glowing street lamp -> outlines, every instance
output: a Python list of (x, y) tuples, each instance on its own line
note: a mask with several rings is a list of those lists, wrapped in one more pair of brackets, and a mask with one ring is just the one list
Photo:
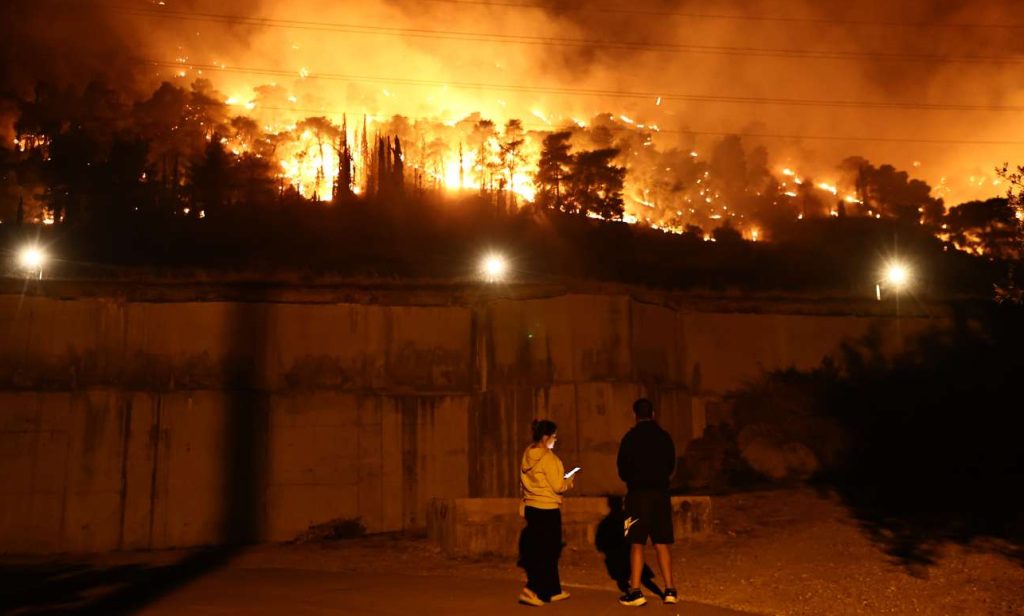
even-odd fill
[(882, 280), (876, 284), (876, 299), (881, 300), (881, 292), (883, 287), (887, 290), (894, 291), (898, 303), (900, 292), (906, 288), (911, 283), (911, 269), (905, 264), (898, 261), (892, 261), (887, 264), (882, 273)]
[(885, 271), (885, 279), (889, 286), (895, 289), (897, 292), (909, 283), (910, 277), (910, 272), (907, 266), (898, 262), (892, 262), (887, 267)]
[(38, 275), (41, 280), (43, 266), (47, 259), (45, 252), (40, 247), (33, 245), (22, 247), (18, 255), (18, 263), (21, 268), (27, 272)]
[(494, 283), (502, 281), (507, 276), (508, 266), (506, 259), (502, 255), (495, 253), (490, 253), (483, 258), (480, 265), (480, 272), (483, 278), (488, 282)]
[(900, 293), (911, 284), (911, 271), (908, 265), (902, 262), (894, 260), (889, 262), (885, 267), (883, 271), (882, 281), (876, 284), (876, 300), (881, 301), (881, 291), (884, 284), (887, 290), (892, 289), (895, 300), (895, 309), (897, 337), (901, 350), (903, 347), (903, 340), (900, 316)]

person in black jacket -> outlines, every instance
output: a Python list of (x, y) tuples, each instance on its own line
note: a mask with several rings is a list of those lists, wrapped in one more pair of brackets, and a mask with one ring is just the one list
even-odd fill
[(642, 572), (644, 568), (644, 548), (649, 538), (655, 546), (659, 568), (665, 584), (663, 599), (665, 603), (673, 604), (678, 602), (678, 594), (673, 585), (669, 547), (674, 541), (673, 525), (669, 487), (669, 482), (675, 467), (675, 448), (671, 436), (654, 421), (654, 405), (648, 399), (638, 399), (633, 406), (636, 423), (621, 440), (617, 461), (619, 477), (627, 484), (624, 532), (630, 547), (630, 588), (619, 600), (624, 606), (645, 606), (646, 600), (640, 588)]

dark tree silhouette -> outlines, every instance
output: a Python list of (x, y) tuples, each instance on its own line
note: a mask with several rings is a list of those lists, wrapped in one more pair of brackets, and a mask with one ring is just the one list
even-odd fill
[(717, 243), (724, 244), (738, 244), (743, 241), (741, 233), (731, 225), (730, 221), (726, 221), (724, 224), (716, 228), (712, 232), (712, 236)]
[(194, 159), (189, 166), (189, 185), (193, 207), (189, 211), (189, 215), (199, 217), (220, 213), (228, 201), (233, 181), (233, 166), (231, 156), (226, 150), (218, 134), (215, 134), (202, 154)]
[(360, 151), (363, 165), (360, 175), (361, 182), (360, 183), (365, 194), (369, 194), (372, 190), (373, 185), (371, 173), (371, 162), (373, 157), (369, 147), (367, 128), (367, 118), (364, 113), (363, 121)]
[(733, 135), (728, 135), (715, 145), (712, 151), (710, 163), (710, 175), (706, 180), (720, 196), (725, 204), (734, 204), (743, 196), (747, 189), (749, 171), (747, 159), (740, 137)]
[(351, 149), (348, 140), (347, 116), (343, 115), (343, 122), (335, 150), (339, 161), (339, 169), (333, 193), (333, 201), (350, 200), (352, 196), (353, 176), (353, 158)]
[(376, 153), (376, 158), (377, 162), (374, 170), (374, 174), (376, 182), (376, 195), (380, 197), (384, 195), (386, 191), (387, 179), (387, 161), (386, 163), (387, 152), (383, 137), (378, 134), (377, 138)]
[(624, 203), (622, 193), (626, 169), (612, 163), (619, 152), (616, 148), (579, 152), (572, 157), (570, 179), (569, 204), (572, 211), (585, 214), (595, 214), (606, 219), (618, 220), (622, 218)]
[(83, 214), (88, 207), (94, 184), (94, 165), (101, 163), (100, 146), (85, 130), (73, 129), (55, 136), (49, 148), (50, 157), (45, 166), (46, 189), (44, 199), (56, 222), (73, 221)]
[(276, 180), (271, 162), (266, 158), (250, 153), (245, 153), (238, 158), (234, 165), (235, 169), (233, 176), (237, 181), (237, 189), (232, 199), (239, 202), (248, 208), (266, 208), (273, 204), (277, 196), (275, 188)]
[(384, 165), (381, 171), (385, 192), (391, 194), (394, 184), (393, 175), (393, 157), (394, 149), (392, 143), (391, 135), (385, 135), (383, 142)]
[(692, 240), (703, 240), (704, 235), (704, 231), (698, 226), (690, 224), (692, 225), (686, 225), (682, 234), (685, 238)]
[(843, 161), (842, 167), (852, 178), (860, 200), (864, 204), (860, 206), (868, 215), (879, 214), (883, 217), (894, 218), (902, 222), (938, 226), (945, 210), (942, 200), (931, 197), (931, 187), (923, 181), (910, 178), (907, 172), (898, 170), (890, 164), (876, 167), (864, 158), (852, 157)]
[(475, 156), (473, 168), (473, 173), (480, 186), (480, 194), (485, 194), (493, 190), (494, 175), (499, 163), (495, 156), (496, 146), (496, 132), (494, 123), (489, 120), (478, 120), (474, 126), (470, 138), (470, 143)]
[(539, 206), (557, 209), (563, 209), (566, 179), (569, 174), (572, 157), (570, 153), (570, 147), (571, 132), (555, 132), (544, 137), (538, 168), (535, 178), (537, 192), (535, 201)]
[(105, 164), (100, 165), (97, 170), (100, 199), (99, 205), (103, 210), (104, 217), (124, 217), (142, 211), (146, 204), (145, 185), (142, 179), (146, 170), (148, 153), (148, 144), (140, 138), (116, 138), (112, 144)]
[(223, 135), (230, 133), (226, 118), (226, 105), (222, 102), (223, 98), (213, 90), (209, 80), (196, 80), (189, 92), (165, 81), (150, 98), (135, 105), (132, 111), (132, 123), (144, 139), (149, 142), (149, 154), (154, 178), (162, 188), (159, 200), (162, 208), (174, 211), (178, 210), (181, 196), (182, 178), (186, 161), (193, 160), (204, 152), (209, 138), (215, 133)]
[(507, 184), (510, 194), (510, 204), (515, 207), (514, 177), (517, 171), (526, 161), (523, 152), (523, 146), (525, 142), (525, 137), (522, 122), (517, 119), (510, 119), (506, 125), (500, 145), (501, 165), (506, 174)]
[(400, 139), (396, 136), (394, 142), (392, 170), (391, 176), (393, 188), (396, 194), (401, 194), (404, 190), (404, 165), (403, 154)]
[(961, 250), (998, 258), (1011, 258), (1015, 259), (1020, 257), (1020, 228), (1013, 208), (1004, 197), (982, 201), (971, 201), (951, 208), (944, 218), (944, 224), (948, 239)]

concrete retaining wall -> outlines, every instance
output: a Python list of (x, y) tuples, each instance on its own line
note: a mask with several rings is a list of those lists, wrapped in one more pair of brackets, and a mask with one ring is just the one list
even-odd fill
[(256, 395), (237, 400), (223, 392), (125, 393), (105, 389), (71, 393), (0, 393), (4, 429), (0, 433), (0, 484), (5, 488), (0, 513), (0, 543), (7, 552), (39, 553), (61, 551), (81, 552), (216, 544), (228, 537), (286, 540), (327, 519), (359, 519), (370, 532), (425, 527), (427, 502), (433, 497), (467, 494), (466, 424), (469, 397), (410, 398), (326, 392)]
[[(198, 545), (231, 541), (289, 539), (312, 525), (335, 519), (359, 519), (370, 532), (425, 528), (430, 497), (511, 497), (517, 495), (517, 466), (533, 417), (550, 417), (560, 424), (560, 454), (568, 466), (582, 465), (577, 495), (602, 495), (622, 490), (613, 467), (618, 441), (631, 424), (630, 403), (641, 394), (655, 399), (661, 423), (673, 434), (679, 449), (701, 432), (716, 398), (766, 369), (815, 366), (841, 343), (880, 327), (884, 340), (892, 322), (880, 317), (791, 314), (717, 312), (641, 301), (626, 294), (568, 294), (542, 298), (478, 297), (445, 305), (382, 305), (373, 301), (306, 303), (299, 297), (238, 301), (168, 301), (63, 295), (58, 291), (0, 298), (0, 552), (74, 552)], [(904, 318), (905, 335), (942, 321)]]
[[(519, 498), (459, 498), (455, 499), (433, 499), (428, 514), (428, 536), (439, 545), (446, 554), (457, 556), (474, 556), (486, 554), (513, 556), (518, 555), (519, 539), (524, 523), (519, 513)], [(567, 546), (577, 549), (606, 551), (609, 547), (623, 543), (623, 517), (621, 507), (621, 497), (569, 497), (564, 500), (562, 511), (563, 539)], [(712, 530), (712, 502), (709, 497), (699, 496), (672, 497), (674, 532), (677, 540), (703, 537)]]

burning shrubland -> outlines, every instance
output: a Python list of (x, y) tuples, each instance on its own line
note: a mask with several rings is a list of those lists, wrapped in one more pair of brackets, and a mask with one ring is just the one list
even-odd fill
[(277, 124), (248, 112), (285, 96), (271, 87), (262, 89), (255, 102), (242, 104), (216, 91), (208, 80), (198, 79), (188, 89), (165, 82), (147, 98), (135, 102), (96, 81), (82, 91), (40, 84), (31, 99), (16, 101), (15, 137), (5, 150), (4, 220), (13, 221), (19, 203), (29, 221), (59, 222), (112, 210), (204, 217), (228, 206), (254, 207), (288, 202), (328, 207), (348, 202), (475, 193), (505, 213), (532, 206), (645, 225), (675, 233), (691, 232), (709, 236), (716, 227), (731, 226), (752, 241), (768, 237), (775, 226), (795, 220), (848, 216), (890, 218), (940, 229), (945, 208), (926, 183), (888, 165), (877, 166), (858, 156), (844, 160), (828, 180), (805, 177), (789, 168), (774, 169), (764, 146), (747, 146), (739, 136), (723, 136), (704, 154), (683, 143), (695, 138), (684, 134), (663, 135), (659, 128), (608, 114), (543, 129), (514, 118), (500, 124), (477, 113), (447, 122), (392, 116), (313, 116)]
[[(815, 3), (793, 3), (791, 16), (738, 4), (708, 16), (696, 3), (653, 0), (648, 5), (624, 8), (542, 2), (521, 5), (455, 0), (281, 3), (131, 2), (116, 5), (45, 1), (13, 3), (0, 35), (10, 41), (0, 66), (0, 222), (151, 230), (160, 244), (160, 229), (191, 224), (192, 233), (227, 236), (266, 222), (279, 231), (291, 221), (335, 217), (341, 226), (361, 225), (364, 237), (414, 224), (372, 219), (380, 211), (415, 220), (420, 229), (484, 213), (494, 219), (562, 220), (596, 229), (607, 220), (626, 223), (633, 232), (706, 244), (790, 240), (833, 223), (884, 234), (892, 225), (974, 255), (1014, 259), (1020, 256), (1018, 199), (984, 200), (1013, 181), (962, 159), (967, 148), (1010, 146), (986, 133), (1003, 127), (989, 122), (973, 139), (944, 137), (951, 115), (991, 114), (1014, 108), (1001, 103), (906, 102), (908, 92), (928, 96), (983, 81), (947, 69), (945, 56), (922, 58), (938, 38), (850, 36), (848, 29), (892, 31), (901, 27), (883, 4), (856, 16)], [(977, 42), (993, 54), (1017, 39), (968, 35), (939, 51), (962, 62)], [(923, 5), (907, 12), (921, 20), (967, 19), (970, 3), (951, 2), (942, 10)], [(808, 48), (820, 29), (828, 30), (843, 52)], [(944, 170), (971, 169), (967, 188)], [(884, 54), (867, 46), (874, 38), (899, 47)], [(871, 126), (878, 138), (853, 130), (836, 136), (836, 128)], [(969, 195), (983, 199), (951, 208), (950, 198)], [(324, 232), (322, 227), (292, 231), (298, 235)], [(921, 67), (893, 72), (910, 61)], [(836, 100), (812, 91), (820, 85)], [(881, 135), (891, 127), (904, 137)]]

